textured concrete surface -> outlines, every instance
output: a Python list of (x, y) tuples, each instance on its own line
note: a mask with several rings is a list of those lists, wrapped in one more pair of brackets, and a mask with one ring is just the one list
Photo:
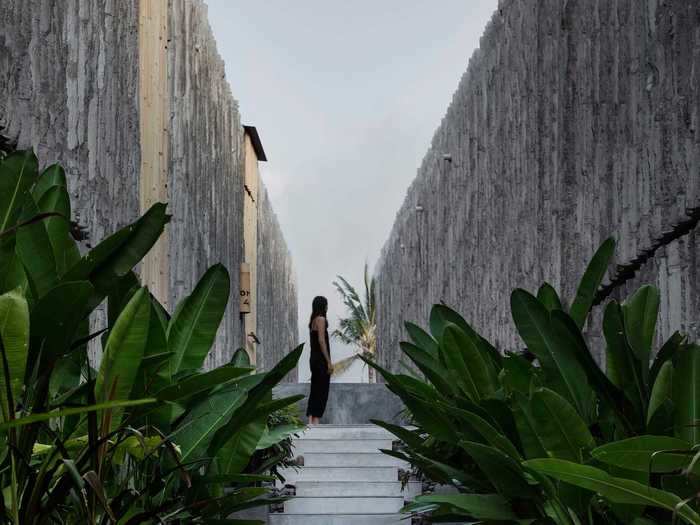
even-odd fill
[[(324, 424), (341, 425), (369, 424), (372, 418), (395, 423), (402, 423), (401, 412), (404, 408), (399, 398), (385, 388), (384, 384), (331, 383), (327, 407), (322, 420)], [(278, 398), (301, 394), (307, 396), (298, 403), (299, 414), (305, 418), (310, 383), (299, 383), (278, 386), (274, 390), (274, 397)], [(345, 439), (350, 439), (357, 436), (346, 436)], [(313, 428), (308, 431), (313, 434)]]
[[(386, 455), (379, 450), (379, 446), (367, 452), (357, 453), (354, 447), (347, 444), (360, 441), (377, 444), (394, 439), (390, 433), (373, 425), (325, 425), (310, 426), (295, 442), (295, 453), (303, 457), (303, 466), (298, 471), (288, 470), (283, 473), (287, 483), (296, 487), (296, 497), (284, 504), (284, 514), (270, 514), (270, 523), (337, 523), (345, 525), (352, 523), (402, 523), (402, 516), (398, 513), (407, 501), (411, 501), (422, 487), (420, 483), (410, 483), (402, 490), (402, 484), (399, 480), (399, 468), (407, 469), (406, 463)], [(327, 453), (324, 444), (332, 444), (335, 452)], [(361, 385), (353, 385), (356, 389)]]
[[(258, 368), (266, 371), (299, 344), (298, 325), (298, 300), (296, 284), (296, 275), (292, 263), (292, 259), (264, 184), (261, 182), (258, 187), (257, 280), (257, 334), (259, 341), (257, 348)], [(285, 377), (284, 382), (296, 383), (299, 374), (296, 367)]]
[[(510, 317), (509, 294), (515, 286), (533, 290), (546, 279), (569, 300), (588, 260), (601, 241), (612, 234), (619, 242), (614, 266), (631, 263), (685, 219), (689, 211), (700, 204), (700, 3), (692, 0), (661, 2), (654, 0), (503, 0), (485, 31), (404, 201), (377, 267), (378, 334), (380, 363), (393, 370), (398, 370), (404, 320), (426, 323), (431, 304), (442, 301), (457, 308), (483, 334), (502, 349), (521, 348)], [(626, 289), (653, 282), (662, 290), (661, 339), (678, 328), (697, 335), (700, 248), (697, 233), (691, 233), (659, 250)]]
[(2, 0), (0, 11), (0, 125), (8, 137), (16, 140), (19, 149), (34, 148), (43, 167), (58, 162), (66, 169), (76, 221), (87, 228), (88, 238), (83, 247), (89, 246), (121, 226), (137, 218), (139, 209), (138, 187), (140, 159), (138, 97), (138, 3), (107, 0)]
[(218, 53), (215, 40), (208, 22), (206, 5), (200, 0), (172, 0), (170, 12), (169, 73), (171, 85), (170, 162), (169, 201), (173, 218), (169, 228), (171, 269), (170, 294), (173, 305), (192, 290), (203, 273), (212, 265), (221, 262), (228, 268), (231, 275), (231, 292), (227, 312), (217, 337), (215, 352), (209, 354), (207, 366), (217, 366), (229, 361), (233, 351), (244, 344), (238, 297), (240, 264), (243, 260), (243, 134), (238, 106), (226, 79), (224, 63)]
[[(75, 219), (88, 230), (83, 250), (138, 216), (141, 156), (139, 125), (139, 4), (137, 0), (3, 0), (0, 9), (0, 129), (21, 148), (34, 147), (43, 166), (59, 161), (67, 169)], [(230, 270), (232, 290), (229, 307), (207, 366), (223, 364), (245, 342), (238, 304), (239, 270), (243, 257), (243, 133), (237, 100), (232, 96), (208, 21), (206, 5), (202, 0), (170, 0), (168, 6), (167, 79), (169, 119), (166, 126), (169, 212), (174, 218), (166, 230), (169, 240), (169, 301), (171, 308), (189, 292), (209, 266), (221, 262)], [(263, 235), (261, 250), (266, 254), (260, 273), (271, 278), (262, 285), (258, 334), (264, 334), (267, 368), (297, 343), (296, 294), (289, 253), (268, 200), (258, 216)], [(93, 321), (95, 328), (105, 325), (101, 311)]]

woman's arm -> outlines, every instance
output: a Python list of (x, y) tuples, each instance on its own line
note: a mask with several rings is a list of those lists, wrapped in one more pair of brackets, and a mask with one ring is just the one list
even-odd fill
[(329, 373), (332, 373), (333, 367), (330, 357), (325, 338), (326, 322), (325, 318), (319, 316), (315, 318), (314, 323), (314, 330), (316, 333), (318, 338), (319, 346), (323, 355), (326, 360)]

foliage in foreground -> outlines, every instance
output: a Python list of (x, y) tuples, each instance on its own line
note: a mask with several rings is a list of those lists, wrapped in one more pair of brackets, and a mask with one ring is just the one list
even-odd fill
[[(0, 478), (0, 522), (16, 524), (77, 523), (213, 523), (243, 509), (278, 501), (260, 484), (273, 478), (245, 471), (263, 439), (269, 448), (285, 437), (267, 424), (270, 415), (298, 400), (298, 396), (274, 401), (270, 391), (299, 360), (301, 347), (290, 353), (273, 369), (265, 374), (235, 363), (204, 372), (203, 365), (213, 343), (229, 297), (229, 275), (222, 265), (211, 267), (171, 316), (131, 272), (159, 238), (168, 219), (164, 204), (155, 204), (142, 218), (105, 239), (82, 257), (70, 233), (70, 203), (64, 171), (55, 165), (38, 174), (36, 157), (30, 152), (14, 152), (0, 161)], [(107, 299), (107, 324), (95, 333), (89, 333), (88, 317)], [(101, 358), (96, 369), (88, 355), (88, 342), (101, 340)]]
[(535, 356), (538, 366), (518, 352), (502, 355), (453, 310), (438, 304), (430, 312), (429, 333), (409, 322), (405, 326), (413, 342), (400, 343), (403, 352), (424, 375), (425, 380), (410, 375), (394, 374), (370, 362), (384, 378), (389, 389), (403, 399), (416, 429), (408, 429), (377, 421), (403, 441), (402, 451), (384, 451), (406, 460), (435, 482), (453, 486), (457, 493), (424, 495), (405, 508), (437, 522), (463, 520), (482, 523), (617, 524), (649, 525), (679, 521), (699, 525), (698, 502), (700, 479), (700, 347), (676, 332), (656, 353), (652, 351), (659, 305), (658, 290), (645, 285), (621, 305), (612, 300), (605, 308), (603, 323), (607, 374), (598, 366), (581, 332), (615, 247), (611, 239), (600, 247), (584, 275), (570, 308), (546, 282), (535, 296), (520, 288), (511, 293), (512, 318), (530, 354)]

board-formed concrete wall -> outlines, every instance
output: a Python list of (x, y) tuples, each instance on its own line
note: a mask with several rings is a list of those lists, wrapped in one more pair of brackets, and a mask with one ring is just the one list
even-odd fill
[[(545, 279), (570, 299), (587, 262), (599, 244), (610, 235), (618, 240), (615, 266), (636, 263), (654, 246), (667, 244), (670, 232), (700, 205), (700, 4), (694, 0), (659, 2), (652, 0), (502, 0), (484, 34), (401, 207), (377, 267), (379, 360), (396, 371), (405, 319), (426, 324), (430, 305), (441, 301), (458, 309), (481, 333), (503, 349), (521, 349), (510, 317), (509, 294), (517, 286), (533, 291)], [(700, 310), (700, 246), (697, 233), (690, 233), (658, 249), (632, 280), (612, 294), (621, 296), (643, 283), (655, 283), (662, 293), (660, 338), (680, 329), (696, 334)]]
[[(66, 168), (74, 207), (74, 219), (88, 230), (83, 250), (139, 216), (140, 190), (145, 174), (140, 174), (143, 143), (140, 131), (140, 86), (144, 80), (140, 71), (139, 22), (139, 0), (3, 0), (0, 9), (0, 130), (20, 148), (34, 147), (43, 166), (59, 161)], [(239, 271), (243, 258), (243, 130), (238, 105), (230, 90), (202, 0), (150, 0), (155, 11), (166, 8), (168, 38), (161, 49), (167, 65), (167, 85), (157, 87), (168, 95), (166, 137), (168, 211), (174, 217), (165, 232), (168, 238), (166, 299), (171, 310), (190, 291), (209, 266), (223, 262), (231, 274), (231, 299), (214, 348), (206, 364), (210, 367), (226, 363), (237, 348), (245, 344), (238, 302)], [(263, 284), (258, 307), (262, 312), (259, 330), (275, 349), (273, 359), (281, 357), (280, 347), (289, 351), (297, 339), (295, 284), (289, 254), (268, 200), (259, 219), (265, 231), (262, 246), (266, 267), (259, 272), (271, 278)], [(100, 311), (92, 323), (101, 328), (105, 322)]]
[(170, 296), (172, 305), (192, 290), (205, 271), (213, 264), (222, 263), (228, 268), (231, 278), (231, 291), (228, 308), (217, 337), (216, 349), (208, 357), (207, 366), (218, 366), (229, 361), (233, 351), (245, 344), (238, 302), (240, 264), (243, 260), (243, 134), (238, 105), (226, 80), (224, 63), (218, 53), (216, 43), (208, 22), (206, 5), (200, 0), (170, 0), (169, 24), (170, 40), (168, 45), (171, 113), (170, 140), (169, 201), (173, 216), (169, 229), (170, 239)]
[(0, 9), (0, 124), (5, 135), (16, 140), (19, 149), (34, 148), (42, 167), (59, 161), (66, 169), (76, 222), (87, 228), (86, 246), (92, 245), (116, 229), (137, 218), (139, 210), (138, 185), (140, 158), (138, 98), (138, 6), (137, 2), (58, 0), (3, 0)]
[[(298, 325), (298, 302), (296, 284), (296, 277), (290, 254), (277, 218), (271, 205), (267, 190), (261, 181), (258, 187), (258, 208), (257, 295), (257, 336), (259, 340), (257, 350), (258, 368), (265, 370), (271, 368), (286, 354), (295, 348), (299, 342)], [(299, 373), (296, 368), (285, 377), (284, 382), (297, 382)]]

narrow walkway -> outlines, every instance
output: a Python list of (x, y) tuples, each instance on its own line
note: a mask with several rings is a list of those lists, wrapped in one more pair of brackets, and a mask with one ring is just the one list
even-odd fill
[(288, 485), (296, 486), (296, 497), (285, 503), (284, 513), (270, 515), (270, 525), (392, 525), (402, 523), (400, 509), (420, 491), (420, 482), (410, 482), (402, 493), (399, 478), (399, 468), (407, 468), (404, 462), (383, 454), (378, 449), (391, 449), (394, 437), (383, 429), (370, 425), (321, 425), (309, 428), (296, 443), (295, 454), (304, 458), (304, 465), (299, 472), (289, 470), (284, 472)]

